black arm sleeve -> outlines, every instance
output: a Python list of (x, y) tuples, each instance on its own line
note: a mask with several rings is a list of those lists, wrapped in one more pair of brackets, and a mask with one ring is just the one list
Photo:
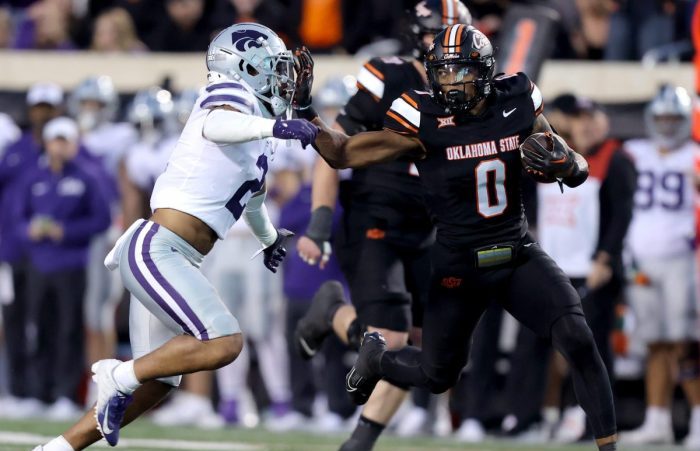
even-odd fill
[(599, 242), (596, 251), (605, 251), (615, 258), (621, 256), (623, 243), (632, 218), (637, 175), (633, 163), (623, 151), (617, 151), (611, 158), (610, 164), (607, 175), (601, 187), (600, 194), (601, 212)]

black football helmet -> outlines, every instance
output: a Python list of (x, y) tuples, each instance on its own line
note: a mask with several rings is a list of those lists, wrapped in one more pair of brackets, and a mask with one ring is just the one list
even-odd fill
[(461, 24), (457, 24), (448, 27), (436, 36), (424, 59), (425, 66), (434, 99), (452, 113), (464, 113), (470, 110), (491, 93), (495, 66), (494, 49), (488, 38), (481, 32), (472, 26)]
[(418, 2), (410, 14), (411, 20), (410, 30), (414, 46), (413, 53), (416, 58), (421, 58), (424, 56), (428, 46), (424, 43), (424, 36), (428, 34), (435, 35), (447, 27), (459, 23), (471, 25), (472, 21), (472, 17), (467, 7), (460, 0), (423, 0)]

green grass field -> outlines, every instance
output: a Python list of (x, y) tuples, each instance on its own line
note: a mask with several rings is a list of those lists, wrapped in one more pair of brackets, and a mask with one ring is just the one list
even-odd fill
[[(178, 450), (207, 451), (306, 451), (337, 450), (344, 437), (340, 435), (334, 436), (321, 436), (305, 433), (290, 433), (278, 434), (259, 429), (239, 429), (205, 430), (189, 428), (164, 428), (158, 427), (147, 421), (140, 421), (123, 430), (121, 442), (116, 449), (126, 451)], [(448, 439), (425, 438), (411, 439), (403, 439), (387, 436), (380, 440), (377, 451), (396, 451), (401, 450), (412, 451), (427, 450), (431, 451), (454, 450), (489, 451), (517, 451), (522, 450), (571, 451), (596, 450), (594, 444), (571, 446), (523, 445), (506, 441), (492, 441), (477, 445), (458, 444)], [(37, 421), (0, 421), (0, 451), (30, 451), (37, 444), (62, 432), (67, 425), (59, 423), (48, 423)], [(656, 446), (647, 448), (635, 447), (621, 447), (620, 451), (661, 451), (682, 450), (682, 447), (661, 447)], [(106, 443), (101, 443), (94, 448), (107, 449)]]

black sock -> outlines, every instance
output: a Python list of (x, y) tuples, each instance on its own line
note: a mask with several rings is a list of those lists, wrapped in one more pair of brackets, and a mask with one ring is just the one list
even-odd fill
[(360, 416), (358, 423), (350, 438), (342, 445), (339, 451), (369, 451), (373, 449), (375, 443), (386, 426), (369, 419), (368, 419), (363, 416)]
[(613, 443), (609, 443), (601, 446), (599, 446), (599, 451), (616, 451), (617, 449), (616, 444), (614, 441)]

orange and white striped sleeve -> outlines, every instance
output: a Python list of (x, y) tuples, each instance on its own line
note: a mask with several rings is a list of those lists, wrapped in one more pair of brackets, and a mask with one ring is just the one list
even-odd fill
[(389, 110), (387, 111), (384, 122), (384, 128), (397, 133), (413, 136), (417, 136), (420, 125), (421, 115), (418, 106), (418, 102), (410, 95), (404, 92), (401, 96), (394, 100)]

